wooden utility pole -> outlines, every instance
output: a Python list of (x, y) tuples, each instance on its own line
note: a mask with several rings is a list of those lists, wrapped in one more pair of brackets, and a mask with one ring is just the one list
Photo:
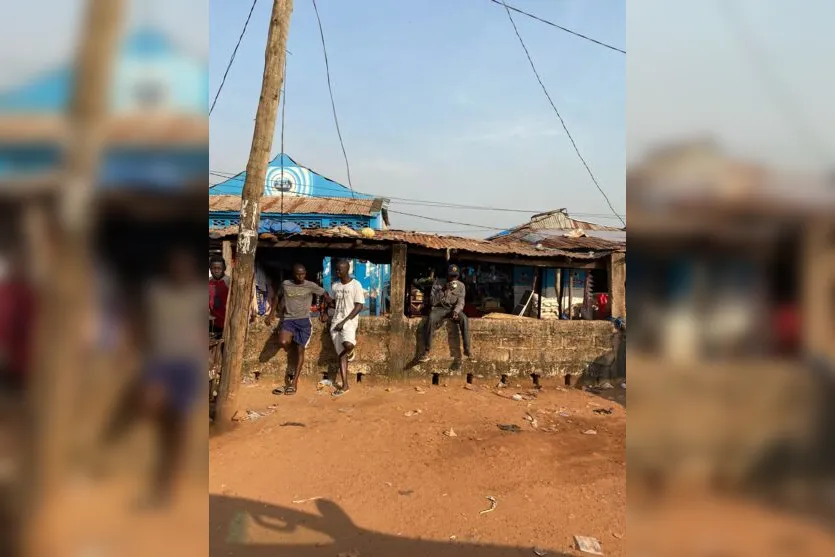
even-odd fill
[(44, 543), (48, 535), (38, 526), (50, 513), (49, 497), (59, 492), (67, 467), (68, 454), (74, 435), (72, 415), (77, 383), (89, 355), (87, 348), (93, 321), (91, 279), (90, 234), (94, 219), (93, 201), (108, 124), (110, 87), (125, 8), (125, 0), (89, 0), (74, 72), (74, 89), (67, 117), (68, 131), (60, 182), (55, 193), (55, 210), (50, 219), (40, 219), (37, 224), (39, 237), (48, 245), (41, 244), (44, 272), (51, 278), (38, 285), (38, 307), (32, 380), (33, 427), (31, 463), (29, 469), (30, 513), (35, 538)]
[(250, 155), (246, 170), (247, 174), (242, 193), (239, 231), (237, 240), (236, 263), (232, 272), (232, 282), (227, 312), (227, 327), (224, 333), (224, 346), (216, 421), (220, 428), (229, 428), (237, 410), (237, 395), (241, 381), (244, 347), (253, 293), (254, 265), (260, 217), (260, 203), (263, 192), (284, 75), (284, 66), (289, 23), (293, 5), (292, 0), (274, 0), (265, 55), (265, 66)]

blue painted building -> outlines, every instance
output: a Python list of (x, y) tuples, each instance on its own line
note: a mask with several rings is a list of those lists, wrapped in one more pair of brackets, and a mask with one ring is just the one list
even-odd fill
[[(260, 228), (262, 232), (279, 232), (290, 233), (304, 229), (346, 227), (356, 230), (367, 228), (382, 230), (388, 229), (388, 200), (352, 191), (347, 187), (299, 164), (286, 154), (281, 153), (268, 164), (264, 187), (265, 194), (262, 199)], [(246, 179), (246, 172), (242, 172), (210, 187), (209, 208), (209, 228), (224, 228), (238, 225), (242, 189)], [(383, 313), (390, 283), (390, 265), (360, 260), (351, 260), (352, 274), (363, 285), (367, 302), (363, 315), (379, 315)], [(322, 259), (322, 286), (330, 291), (335, 271), (335, 260), (328, 256)]]
[[(100, 187), (167, 191), (189, 185), (204, 187), (208, 165), (208, 76), (207, 61), (180, 49), (167, 37), (149, 26), (127, 33), (116, 59), (110, 91), (110, 118), (106, 128), (107, 147), (99, 182)], [(47, 173), (58, 168), (67, 130), (65, 115), (70, 103), (74, 84), (73, 61), (68, 59), (62, 66), (47, 70), (25, 82), (0, 92), (0, 181), (10, 181)]]

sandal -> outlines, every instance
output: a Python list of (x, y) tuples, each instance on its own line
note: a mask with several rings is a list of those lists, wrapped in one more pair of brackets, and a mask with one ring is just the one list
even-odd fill
[(280, 395), (284, 394), (285, 388), (286, 387), (278, 387), (272, 390), (272, 394), (276, 395)]
[(332, 394), (333, 397), (340, 397), (346, 394), (350, 390), (340, 388), (335, 391)]
[(289, 386), (284, 389), (284, 394), (287, 395), (292, 395), (296, 393), (296, 388), (292, 386)]

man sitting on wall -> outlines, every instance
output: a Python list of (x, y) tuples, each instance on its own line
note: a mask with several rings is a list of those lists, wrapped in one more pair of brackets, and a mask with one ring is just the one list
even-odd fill
[(449, 318), (458, 324), (463, 342), (463, 353), (466, 358), (471, 357), (471, 349), (467, 316), (463, 312), (466, 289), (463, 283), (459, 280), (460, 272), (457, 265), (449, 265), (446, 281), (434, 281), (430, 295), (431, 309), (423, 328), (424, 352), (419, 358), (418, 362), (428, 362), (430, 358), (430, 352), (433, 334), (444, 320)]

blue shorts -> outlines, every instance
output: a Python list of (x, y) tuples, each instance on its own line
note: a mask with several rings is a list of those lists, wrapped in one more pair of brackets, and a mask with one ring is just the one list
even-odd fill
[(308, 346), (312, 335), (312, 323), (310, 318), (302, 318), (300, 319), (287, 319), (282, 322), (280, 330), (290, 332), (293, 336), (292, 338), (294, 343), (305, 348)]
[(205, 376), (200, 363), (187, 359), (157, 359), (150, 361), (146, 364), (144, 376), (147, 382), (158, 384), (165, 390), (170, 404), (177, 410), (187, 412), (191, 410), (198, 397), (205, 392), (205, 384), (202, 380)]

